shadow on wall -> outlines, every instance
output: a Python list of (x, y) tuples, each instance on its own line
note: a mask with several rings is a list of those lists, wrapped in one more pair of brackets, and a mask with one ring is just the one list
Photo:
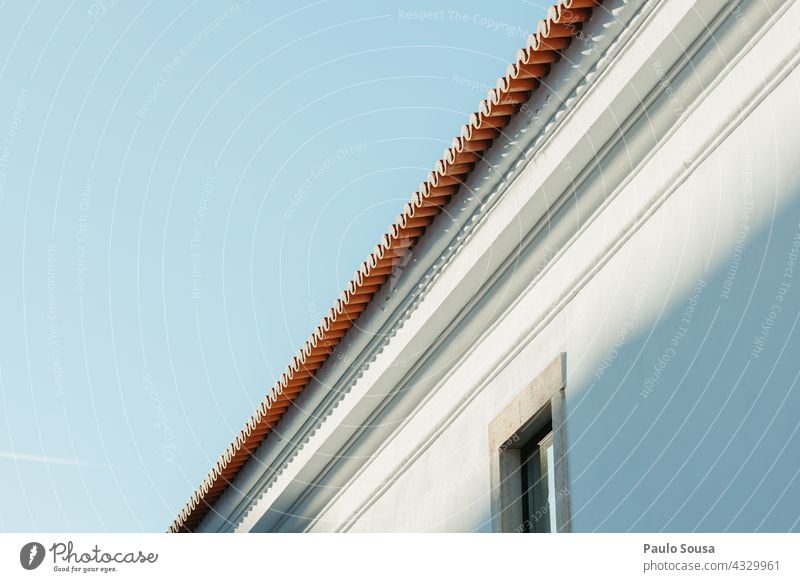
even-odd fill
[[(592, 363), (604, 373), (591, 375), (585, 385), (569, 385), (574, 397), (568, 410), (569, 461), (573, 531), (640, 532), (800, 531), (800, 305), (800, 262), (791, 273), (790, 252), (797, 251), (800, 216), (800, 195), (795, 195), (766, 228), (748, 233), (738, 266), (732, 257), (681, 297), (671, 298), (673, 307), (640, 335), (627, 337), (610, 364)], [(648, 294), (663, 297), (656, 288)]]

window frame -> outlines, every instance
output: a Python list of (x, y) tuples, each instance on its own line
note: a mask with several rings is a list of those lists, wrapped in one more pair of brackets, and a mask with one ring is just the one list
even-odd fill
[(571, 532), (571, 517), (566, 454), (565, 400), (566, 372), (566, 353), (561, 353), (537, 375), (489, 425), (489, 449), (490, 453), (492, 530), (496, 532), (522, 533), (527, 529), (523, 515), (523, 492), (521, 471), (523, 462), (522, 449), (544, 435), (542, 433), (549, 423), (552, 427), (554, 464), (552, 468), (555, 487), (555, 508), (548, 509), (555, 512), (556, 533)]

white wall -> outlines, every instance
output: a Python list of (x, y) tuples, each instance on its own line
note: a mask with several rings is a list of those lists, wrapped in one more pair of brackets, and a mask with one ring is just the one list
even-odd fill
[[(558, 352), (567, 352), (567, 399), (570, 490), (574, 531), (800, 530), (800, 455), (797, 321), (800, 316), (800, 263), (789, 277), (785, 271), (792, 246), (800, 243), (800, 117), (796, 111), (800, 72), (780, 58), (797, 56), (788, 39), (775, 32), (764, 36), (702, 101), (627, 182), (612, 201), (469, 354), (366, 469), (351, 481), (348, 491), (328, 507), (310, 529), (362, 531), (490, 531), (488, 424)], [(795, 6), (774, 25), (797, 31)], [(698, 283), (703, 287), (687, 325), (683, 321)], [(767, 337), (762, 353), (752, 354), (757, 336)], [(671, 359), (661, 371), (653, 368), (666, 353)], [(782, 281), (790, 286), (780, 301), (776, 299)], [(773, 320), (769, 315), (774, 303), (782, 309)], [(408, 457), (399, 474), (392, 468)], [(494, 366), (504, 353), (514, 357)], [(642, 394), (650, 377), (652, 392)], [(672, 344), (681, 327), (687, 331)], [(609, 194), (617, 183), (604, 184)]]

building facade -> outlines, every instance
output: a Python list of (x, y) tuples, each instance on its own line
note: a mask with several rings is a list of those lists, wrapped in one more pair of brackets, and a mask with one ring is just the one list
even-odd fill
[(800, 3), (792, 0), (729, 2), (722, 0), (607, 0), (601, 4), (565, 0), (556, 7), (442, 160), (312, 339), (172, 525), (172, 531), (370, 532), (375, 531), (797, 531), (800, 527), (800, 363), (800, 265), (800, 71)]

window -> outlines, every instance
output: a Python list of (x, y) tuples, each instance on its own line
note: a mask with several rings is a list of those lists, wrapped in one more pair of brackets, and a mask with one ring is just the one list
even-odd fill
[(520, 475), (521, 479), (523, 531), (527, 533), (546, 533), (558, 531), (555, 521), (555, 511), (549, 510), (555, 507), (555, 497), (553, 440), (552, 425), (548, 423), (543, 437), (540, 433), (528, 444), (521, 449), (521, 466)]
[(500, 532), (541, 533), (570, 531), (570, 515), (567, 473), (564, 398), (566, 354), (561, 354), (528, 385), (490, 425), (489, 432), (492, 478), (492, 512), (493, 530)]

